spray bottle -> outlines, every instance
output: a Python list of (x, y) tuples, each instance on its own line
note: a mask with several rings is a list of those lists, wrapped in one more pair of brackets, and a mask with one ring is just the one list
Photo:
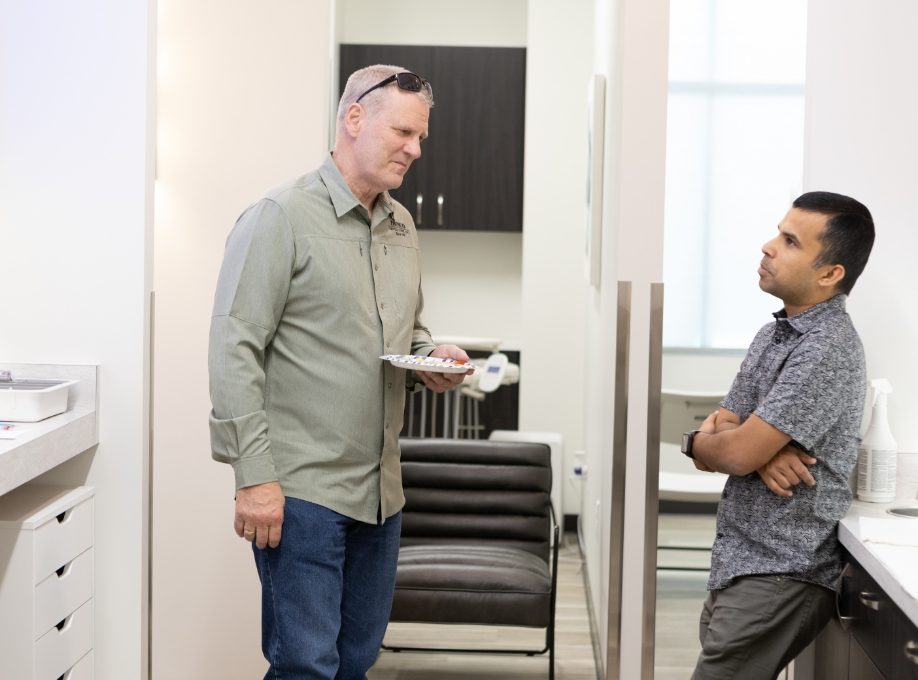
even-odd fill
[(897, 445), (889, 426), (887, 415), (887, 396), (893, 391), (890, 382), (886, 379), (873, 379), (870, 384), (873, 392), (872, 411), (869, 426), (859, 445), (857, 468), (857, 495), (860, 500), (872, 502), (890, 502), (895, 499), (896, 489), (896, 471)]

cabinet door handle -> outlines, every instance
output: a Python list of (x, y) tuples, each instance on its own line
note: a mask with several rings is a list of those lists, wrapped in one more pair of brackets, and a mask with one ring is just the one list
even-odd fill
[(438, 194), (437, 199), (438, 212), (437, 213), (437, 226), (443, 226), (443, 216), (444, 194)]
[(863, 591), (859, 593), (859, 602), (866, 607), (875, 611), (878, 611), (880, 607), (880, 602), (878, 596), (874, 593)]
[(846, 563), (840, 576), (839, 587), (836, 593), (836, 610), (837, 618), (843, 630), (848, 631), (851, 623), (857, 617), (842, 613), (842, 605), (845, 598), (845, 594), (846, 590), (845, 586), (849, 578), (848, 574), (851, 569), (851, 563)]
[(906, 642), (904, 649), (904, 654), (908, 660), (912, 662), (913, 664), (918, 665), (918, 642), (910, 640)]
[(416, 215), (415, 220), (416, 226), (420, 226), (422, 223), (422, 214), (423, 198), (423, 194), (419, 192), (416, 197)]

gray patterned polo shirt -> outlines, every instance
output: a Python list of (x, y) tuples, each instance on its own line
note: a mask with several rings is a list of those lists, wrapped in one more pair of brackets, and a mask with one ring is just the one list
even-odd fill
[(735, 578), (748, 575), (779, 574), (834, 589), (842, 566), (836, 528), (852, 502), (848, 479), (856, 462), (859, 431), (865, 396), (865, 362), (862, 344), (845, 309), (846, 296), (839, 295), (789, 318), (783, 310), (757, 333), (722, 406), (738, 415), (742, 422), (753, 413), (784, 433), (819, 461), (809, 469), (816, 480), (815, 486), (798, 485), (790, 498), (775, 496), (756, 474), (729, 477), (720, 502), (708, 590), (727, 588)]

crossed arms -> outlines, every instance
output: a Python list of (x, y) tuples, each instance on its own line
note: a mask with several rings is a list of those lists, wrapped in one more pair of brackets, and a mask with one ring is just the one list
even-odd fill
[(771, 492), (787, 498), (793, 495), (791, 489), (801, 482), (813, 487), (815, 480), (807, 468), (818, 461), (792, 444), (790, 437), (754, 414), (741, 423), (738, 415), (721, 407), (709, 416), (701, 425), (692, 447), (696, 469), (711, 472), (716, 471), (739, 476), (744, 476), (756, 471)]

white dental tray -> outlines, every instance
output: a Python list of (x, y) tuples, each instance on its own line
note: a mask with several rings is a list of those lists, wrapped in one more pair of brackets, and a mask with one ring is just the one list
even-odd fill
[(416, 355), (381, 355), (380, 359), (388, 361), (394, 366), (405, 369), (414, 370), (447, 373), (464, 373), (475, 368), (470, 361), (462, 361), (449, 358), (441, 358)]
[(69, 388), (78, 382), (74, 380), (11, 380), (0, 381), (0, 420), (15, 422), (36, 422), (63, 412), (67, 409)]

